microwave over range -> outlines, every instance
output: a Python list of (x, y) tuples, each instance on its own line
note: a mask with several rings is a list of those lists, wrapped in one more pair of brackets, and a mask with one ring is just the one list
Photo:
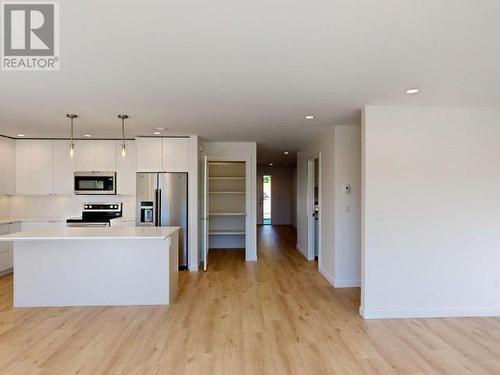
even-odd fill
[(74, 172), (74, 194), (79, 195), (116, 195), (116, 172)]

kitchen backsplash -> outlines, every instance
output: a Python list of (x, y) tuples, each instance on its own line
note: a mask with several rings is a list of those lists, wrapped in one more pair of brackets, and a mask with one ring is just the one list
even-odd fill
[(7, 217), (31, 219), (34, 218), (66, 218), (80, 216), (82, 211), (82, 204), (85, 202), (123, 202), (123, 217), (132, 220), (135, 218), (135, 195), (101, 196), (26, 196), (20, 196), (0, 197), (0, 217)]
[(7, 196), (0, 196), (0, 218), (9, 216), (9, 197)]

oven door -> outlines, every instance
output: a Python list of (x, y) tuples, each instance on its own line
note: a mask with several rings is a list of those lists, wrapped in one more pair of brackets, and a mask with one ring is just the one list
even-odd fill
[(74, 177), (74, 193), (77, 195), (116, 195), (116, 172), (75, 172)]
[(110, 227), (110, 223), (108, 222), (83, 222), (77, 223), (75, 222), (71, 222), (66, 224), (67, 227), (75, 227), (79, 228), (86, 227)]

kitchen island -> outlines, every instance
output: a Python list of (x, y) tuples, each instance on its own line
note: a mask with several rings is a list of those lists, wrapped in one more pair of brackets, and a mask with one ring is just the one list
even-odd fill
[(14, 307), (65, 306), (141, 305), (168, 305), (177, 297), (178, 281), (178, 227), (106, 227), (104, 228), (41, 228), (0, 236), (0, 241), (14, 241)]

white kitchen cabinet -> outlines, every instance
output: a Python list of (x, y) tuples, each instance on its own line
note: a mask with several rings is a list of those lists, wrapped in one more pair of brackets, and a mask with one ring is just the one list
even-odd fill
[(11, 195), (15, 194), (15, 141), (4, 137), (0, 137), (0, 194), (4, 194)]
[[(9, 223), (9, 233), (16, 233), (21, 231), (21, 223), (19, 222), (12, 222), (14, 223)], [(13, 242), (9, 242), (9, 253), (8, 264), (6, 265), (11, 266), (8, 268), (13, 268), (13, 258), (14, 244)]]
[(106, 171), (104, 172), (112, 171), (116, 171), (117, 167), (116, 162), (116, 141), (112, 140), (95, 140), (95, 171)]
[(75, 171), (95, 171), (96, 163), (95, 140), (75, 140), (74, 163)]
[(53, 186), (53, 165), (52, 140), (37, 140), (35, 141), (30, 141), (31, 145), (30, 154), (30, 194), (39, 195), (47, 195), (52, 194)]
[[(13, 246), (12, 242), (0, 242), (0, 273), (4, 273), (9, 270), (13, 268)], [(18, 232), (20, 231), (20, 222), (9, 223), (0, 225), (0, 235)]]
[(5, 190), (5, 175), (4, 177), (5, 171), (5, 161), (4, 163), (7, 146), (6, 147), (8, 139), (3, 137), (0, 137), (0, 195), (5, 194), (6, 194)]
[(16, 193), (21, 195), (25, 194), (34, 195), (47, 195), (52, 193), (53, 183), (52, 179), (53, 173), (53, 166), (52, 141), (48, 140), (25, 140), (16, 142), (15, 160), (16, 170)]
[(21, 224), (18, 220), (18, 222), (13, 222), (8, 224), (9, 228), (9, 233), (13, 233), (20, 232), (21, 228)]
[(162, 171), (169, 172), (188, 172), (189, 138), (163, 138), (162, 151)]
[(20, 141), (16, 141), (15, 154), (16, 176), (16, 194), (21, 195), (31, 194), (30, 178), (31, 170), (31, 141), (26, 140), (24, 141)]
[(75, 153), (74, 157), (75, 161), (75, 170), (87, 172), (92, 171), (116, 171), (116, 145), (114, 140), (77, 140), (75, 143)]
[(136, 138), (137, 160), (137, 172), (157, 172), (162, 171), (162, 138)]
[(117, 193), (121, 195), (135, 195), (136, 189), (136, 170), (137, 166), (136, 149), (135, 141), (125, 141), (126, 149), (126, 154), (123, 158), (121, 154), (122, 146), (122, 141), (116, 141), (117, 181)]
[(69, 156), (69, 147), (70, 141), (64, 140), (55, 140), (53, 143), (53, 194), (62, 195), (72, 195), (74, 190), (73, 185), (74, 159)]
[(136, 142), (137, 152), (137, 172), (157, 172), (161, 171), (168, 172), (188, 172), (189, 138), (176, 138), (137, 138)]

